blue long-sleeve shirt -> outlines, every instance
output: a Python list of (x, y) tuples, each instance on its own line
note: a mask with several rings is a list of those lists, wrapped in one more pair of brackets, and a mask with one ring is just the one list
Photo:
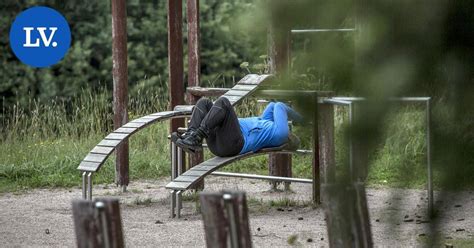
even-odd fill
[(251, 151), (255, 152), (263, 148), (279, 146), (287, 142), (289, 130), (288, 125), (288, 115), (294, 119), (298, 114), (291, 108), (280, 102), (273, 102), (268, 104), (261, 116), (257, 117), (239, 118), (241, 132), (244, 138), (244, 145), (240, 153), (243, 154)]

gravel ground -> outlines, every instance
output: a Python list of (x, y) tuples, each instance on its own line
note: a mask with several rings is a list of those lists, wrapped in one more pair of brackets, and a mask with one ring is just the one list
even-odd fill
[[(254, 180), (211, 177), (206, 180), (206, 191), (217, 191), (223, 189), (246, 190), (250, 206), (250, 222), (253, 243), (255, 247), (289, 247), (288, 238), (297, 234), (295, 246), (314, 247), (327, 247), (327, 236), (323, 212), (320, 208), (304, 207), (310, 199), (311, 185), (292, 184), (292, 192), (271, 192), (267, 183)], [(133, 182), (129, 187), (129, 192), (120, 194), (114, 185), (95, 185), (94, 196), (115, 197), (120, 199), (126, 243), (128, 247), (205, 247), (204, 233), (200, 215), (196, 214), (195, 203), (188, 201), (184, 204), (182, 219), (169, 219), (168, 190), (163, 189), (168, 180), (163, 180)], [(75, 240), (71, 211), (71, 200), (81, 197), (81, 191), (78, 187), (71, 189), (38, 189), (25, 193), (0, 195), (0, 238), (2, 247), (75, 247)], [(377, 247), (420, 247), (419, 238), (428, 234), (429, 223), (425, 213), (427, 201), (425, 191), (401, 189), (373, 188), (367, 190), (374, 242)], [(441, 211), (440, 217), (441, 237), (454, 240), (461, 239), (474, 240), (474, 193), (469, 191), (462, 192), (447, 192), (443, 200), (436, 203)], [(299, 202), (301, 206), (293, 207), (268, 207), (265, 201), (291, 199)], [(439, 199), (439, 192), (435, 192), (435, 199)], [(156, 224), (158, 220), (163, 224)]]

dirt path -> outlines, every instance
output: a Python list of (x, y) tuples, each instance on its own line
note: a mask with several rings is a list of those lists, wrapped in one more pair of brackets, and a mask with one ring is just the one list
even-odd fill
[[(311, 185), (293, 184), (293, 193), (275, 192), (268, 192), (269, 185), (264, 182), (244, 179), (227, 179), (214, 177), (206, 180), (207, 190), (212, 191), (223, 189), (246, 190), (249, 199), (251, 230), (254, 247), (281, 247), (290, 246), (287, 241), (290, 236), (297, 235), (296, 246), (315, 247), (327, 247), (327, 237), (323, 211), (304, 206), (310, 199)], [(134, 182), (129, 186), (129, 193), (119, 194), (114, 186), (110, 185), (95, 186), (94, 196), (119, 197), (122, 203), (121, 207), (127, 247), (176, 247), (205, 246), (203, 230), (200, 215), (195, 213), (195, 203), (185, 201), (182, 219), (169, 219), (168, 191), (163, 188), (167, 180)], [(23, 194), (5, 194), (0, 196), (0, 238), (2, 247), (75, 247), (75, 239), (71, 214), (71, 201), (81, 196), (80, 188), (72, 189), (36, 190)], [(420, 237), (428, 233), (428, 223), (419, 223), (428, 220), (425, 214), (426, 204), (425, 191), (417, 190), (385, 189), (368, 189), (368, 195), (373, 234), (376, 246), (396, 247), (410, 247), (419, 246)], [(440, 223), (442, 236), (453, 239), (474, 240), (474, 192), (469, 192), (448, 193), (444, 201), (439, 203), (443, 212)], [(269, 207), (270, 200), (276, 205), (284, 199), (291, 199), (299, 202), (300, 207)], [(159, 220), (164, 224), (155, 224)]]

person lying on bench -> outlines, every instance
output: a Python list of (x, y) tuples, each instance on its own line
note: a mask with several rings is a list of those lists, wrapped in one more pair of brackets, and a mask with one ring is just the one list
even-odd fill
[(198, 101), (193, 110), (189, 126), (188, 131), (180, 136), (176, 133), (172, 133), (172, 139), (177, 145), (187, 152), (194, 152), (202, 150), (202, 141), (206, 137), (208, 147), (214, 155), (222, 157), (228, 157), (246, 153), (251, 151), (255, 152), (263, 148), (270, 147), (277, 147), (287, 143), (295, 150), (299, 144), (299, 139), (294, 135), (289, 133), (288, 119), (298, 122), (303, 122), (302, 116), (285, 104), (281, 102), (272, 102), (267, 105), (261, 116), (257, 117), (238, 118), (233, 107), (227, 98), (221, 97), (214, 102), (206, 98), (202, 98)]

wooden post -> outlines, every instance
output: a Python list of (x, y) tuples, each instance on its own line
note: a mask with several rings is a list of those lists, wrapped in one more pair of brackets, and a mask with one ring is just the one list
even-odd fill
[(201, 193), (200, 196), (201, 208), (206, 238), (207, 247), (242, 247), (244, 248), (252, 246), (248, 218), (248, 212), (245, 193), (243, 192), (224, 192), (222, 193)]
[[(290, 48), (290, 30), (279, 26), (272, 25), (269, 27), (268, 38), (269, 68), (271, 74), (284, 75), (286, 70), (289, 68)], [(290, 154), (271, 154), (269, 157), (269, 175), (275, 176), (292, 177), (292, 158)], [(271, 183), (274, 190), (280, 182), (277, 181), (273, 181)], [(285, 183), (285, 189), (289, 189), (289, 183)]]
[(124, 247), (124, 242), (119, 203), (118, 199), (96, 199), (95, 201), (77, 200), (72, 202), (72, 208), (75, 231), (76, 235), (77, 247), (83, 248), (88, 247), (108, 247), (119, 248)]
[[(112, 0), (111, 4), (112, 18), (112, 47), (113, 69), (113, 99), (114, 121), (114, 129), (117, 129), (128, 122), (128, 113), (127, 109), (128, 99), (128, 79), (127, 56), (127, 47), (126, 0)], [(129, 183), (129, 149), (128, 140), (126, 140), (116, 148), (116, 183), (123, 187), (123, 191)]]
[(321, 147), (319, 136), (320, 138), (320, 132), (319, 123), (318, 119), (319, 115), (318, 96), (314, 96), (312, 100), (313, 111), (312, 120), (313, 125), (312, 136), (312, 148), (313, 152), (312, 163), (312, 178), (313, 182), (312, 187), (312, 198), (313, 204), (319, 204), (321, 200), (320, 189), (321, 191), (321, 170), (320, 172), (321, 166), (321, 159), (320, 161), (321, 154), (320, 145)]
[[(334, 183), (336, 178), (335, 150), (334, 135), (334, 106), (331, 104), (322, 103), (318, 103), (317, 118), (318, 127), (319, 147), (319, 171), (318, 186), (322, 184)], [(319, 194), (323, 195), (320, 186), (317, 190), (313, 188), (313, 192)], [(313, 168), (316, 168), (318, 165), (313, 160)], [(313, 147), (313, 151), (315, 151), (316, 147)], [(321, 201), (325, 201), (325, 199), (320, 199)], [(314, 188), (317, 185), (313, 185)]]
[[(184, 72), (183, 67), (183, 48), (182, 25), (182, 0), (168, 0), (168, 55), (169, 77), (170, 110), (172, 110), (175, 106), (184, 104), (184, 81), (183, 76)], [(172, 119), (170, 122), (170, 133), (176, 131), (180, 127), (184, 127), (184, 119), (180, 118), (181, 119)], [(183, 153), (183, 160), (181, 171), (184, 171), (185, 167), (185, 158)]]
[[(187, 14), (188, 36), (188, 87), (200, 86), (200, 41), (199, 18), (199, 0), (187, 0)], [(200, 151), (189, 155), (189, 166), (190, 168), (204, 161), (203, 151)], [(196, 104), (200, 97), (188, 93), (187, 97), (189, 104)], [(204, 180), (203, 180), (195, 186), (195, 189), (204, 189)]]

